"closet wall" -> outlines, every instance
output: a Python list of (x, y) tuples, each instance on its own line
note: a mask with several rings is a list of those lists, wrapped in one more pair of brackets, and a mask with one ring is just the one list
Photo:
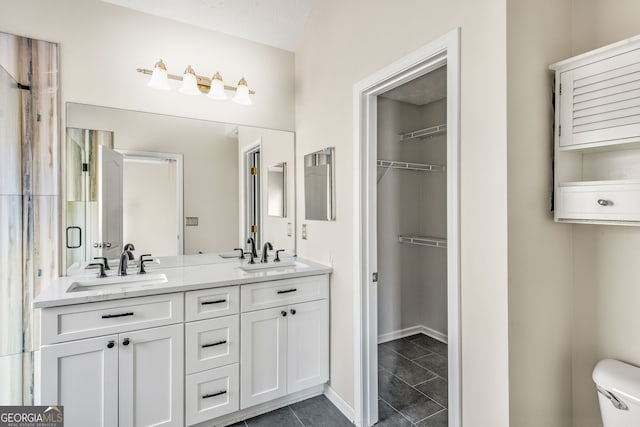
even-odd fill
[[(447, 266), (446, 249), (442, 247), (431, 247), (399, 242), (399, 236), (434, 236), (446, 238), (446, 171), (414, 171), (378, 166), (378, 219), (378, 332), (380, 342), (396, 338), (400, 332), (411, 328), (425, 326), (433, 335), (447, 338)], [(378, 160), (440, 165), (446, 165), (446, 133), (410, 142), (400, 140), (401, 134), (446, 123), (446, 99), (423, 105), (416, 105), (386, 98), (381, 95), (378, 99)]]

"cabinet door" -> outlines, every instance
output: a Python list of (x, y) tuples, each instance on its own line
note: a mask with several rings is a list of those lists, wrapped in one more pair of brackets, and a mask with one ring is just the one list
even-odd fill
[(287, 393), (293, 393), (307, 388), (328, 381), (329, 361), (329, 329), (328, 306), (327, 300), (316, 301), (288, 306), (288, 327), (288, 380)]
[[(118, 426), (118, 353), (117, 336), (113, 335), (45, 346), (41, 347), (41, 405), (64, 405), (65, 425), (69, 427), (101, 426), (99, 427)], [(111, 341), (114, 345), (109, 347)]]
[(564, 147), (582, 144), (636, 142), (640, 140), (640, 48), (623, 54), (595, 62), (561, 73), (560, 120), (561, 130), (559, 140), (560, 147)]
[(287, 326), (287, 311), (283, 308), (275, 308), (241, 314), (241, 400), (240, 405), (242, 409), (286, 395), (286, 376)]
[(183, 325), (179, 324), (119, 334), (119, 427), (166, 426), (183, 426), (183, 398), (184, 364)]

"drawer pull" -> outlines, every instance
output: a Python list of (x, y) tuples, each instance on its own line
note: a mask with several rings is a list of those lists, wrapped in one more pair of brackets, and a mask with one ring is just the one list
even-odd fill
[(597, 202), (600, 206), (608, 206), (612, 203), (610, 201), (603, 199), (598, 199)]
[(277, 294), (283, 294), (288, 293), (295, 292), (298, 290), (295, 288), (290, 289), (277, 291)]
[(227, 343), (226, 339), (221, 341), (213, 343), (205, 344), (204, 344), (200, 347), (205, 348), (221, 345)]
[(220, 299), (222, 300), (206, 301), (201, 302), (201, 305), (207, 305), (223, 303), (227, 302), (227, 300), (225, 299)]
[(202, 396), (202, 399), (205, 399), (218, 396), (221, 395), (225, 394), (228, 392), (225, 390), (214, 393), (208, 394)]
[(125, 317), (128, 316), (132, 316), (135, 314), (132, 312), (126, 312), (128, 313), (114, 314), (109, 314), (100, 316), (104, 319), (113, 318)]

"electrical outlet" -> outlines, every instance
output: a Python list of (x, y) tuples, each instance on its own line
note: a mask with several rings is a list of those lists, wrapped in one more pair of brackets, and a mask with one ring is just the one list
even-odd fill
[(287, 235), (288, 237), (292, 237), (292, 233), (293, 227), (291, 222), (287, 223)]
[(307, 240), (307, 224), (302, 224), (302, 231), (301, 236), (303, 240)]

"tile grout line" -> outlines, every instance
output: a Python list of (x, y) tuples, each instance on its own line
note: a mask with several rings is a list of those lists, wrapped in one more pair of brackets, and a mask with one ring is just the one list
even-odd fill
[(414, 424), (416, 424), (428, 419), (437, 415), (447, 410), (446, 408), (439, 411), (415, 422)]
[[(430, 379), (434, 379), (437, 377), (443, 378), (435, 372), (430, 369), (425, 367), (414, 361), (423, 357), (429, 356), (435, 354), (435, 353), (428, 354), (415, 359), (410, 359), (400, 353), (396, 352), (395, 350), (389, 349), (392, 352), (397, 354), (408, 361), (421, 369), (425, 370), (431, 373), (436, 376)], [(392, 375), (396, 376), (396, 375), (390, 372)], [(380, 364), (377, 365), (381, 366)], [(427, 381), (429, 380), (424, 380)]]
[(291, 406), (292, 405), (288, 405), (288, 407), (302, 426), (306, 427), (305, 425), (298, 416)]
[(397, 413), (400, 415), (410, 423), (413, 424), (413, 422), (403, 413), (394, 407), (388, 402), (379, 396), (378, 395), (380, 401), (381, 400), (387, 404), (390, 407)]
[[(405, 384), (409, 387), (425, 397), (430, 400), (438, 406), (444, 409), (449, 409), (444, 407), (444, 406), (437, 402), (429, 396), (412, 386), (401, 378), (394, 375), (394, 374), (383, 367), (378, 367), (387, 372), (392, 376)], [(378, 395), (379, 399), (385, 400), (380, 397), (380, 395)], [(437, 412), (441, 412), (441, 409), (440, 411)]]

